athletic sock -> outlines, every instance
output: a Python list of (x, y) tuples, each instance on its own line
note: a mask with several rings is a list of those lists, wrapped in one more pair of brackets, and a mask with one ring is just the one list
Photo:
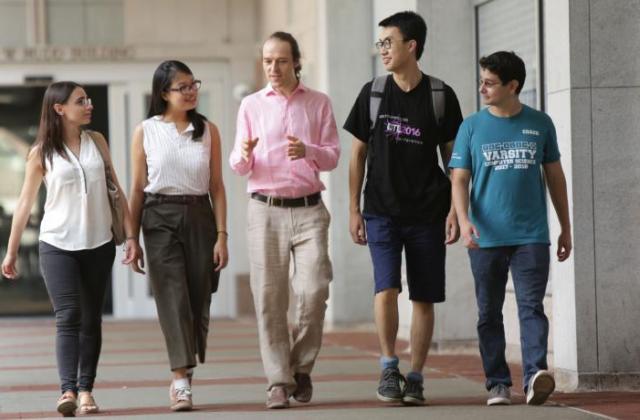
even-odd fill
[(380, 365), (382, 370), (389, 368), (398, 368), (399, 360), (397, 356), (388, 357), (386, 356), (381, 356), (380, 359)]

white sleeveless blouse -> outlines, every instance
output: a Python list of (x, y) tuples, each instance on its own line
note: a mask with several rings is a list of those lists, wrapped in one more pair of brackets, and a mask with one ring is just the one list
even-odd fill
[(86, 131), (82, 131), (80, 138), (80, 151), (78, 157), (65, 146), (69, 161), (55, 152), (51, 163), (46, 159), (46, 173), (44, 178), (47, 191), (43, 217), (40, 228), (40, 240), (61, 249), (73, 251), (96, 248), (112, 240), (111, 224), (112, 220), (107, 194), (104, 165), (99, 149)]
[(184, 132), (179, 133), (174, 123), (162, 121), (161, 116), (154, 116), (142, 122), (144, 137), (143, 145), (146, 156), (148, 184), (143, 191), (150, 193), (170, 195), (205, 195), (209, 193), (210, 175), (210, 161), (211, 139), (208, 124), (205, 123), (205, 128), (201, 141), (192, 141), (194, 128), (191, 123)]

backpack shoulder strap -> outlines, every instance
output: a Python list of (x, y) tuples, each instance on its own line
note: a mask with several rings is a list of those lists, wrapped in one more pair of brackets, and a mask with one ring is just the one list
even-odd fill
[(431, 88), (432, 104), (435, 121), (437, 126), (441, 126), (443, 122), (445, 114), (445, 85), (443, 81), (437, 78), (432, 76), (428, 76)]
[(384, 76), (379, 76), (373, 79), (371, 88), (370, 99), (370, 126), (371, 130), (375, 126), (382, 98), (383, 98), (385, 87), (387, 81), (388, 75), (382, 75)]

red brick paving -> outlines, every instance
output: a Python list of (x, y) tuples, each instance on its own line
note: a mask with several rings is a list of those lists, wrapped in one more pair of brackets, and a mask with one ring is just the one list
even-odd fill
[[(594, 392), (590, 393), (555, 393), (551, 400), (555, 403), (621, 419), (640, 419), (640, 392)], [(441, 355), (435, 354), (428, 357), (427, 366), (431, 369), (428, 374), (431, 378), (463, 377), (481, 383), (485, 382), (479, 357), (471, 355)], [(344, 331), (326, 333), (323, 345), (350, 347), (364, 352), (363, 356), (337, 355), (320, 356), (326, 360), (376, 359), (379, 347), (376, 335), (369, 332)], [(240, 345), (226, 346), (215, 343), (220, 338), (235, 338), (254, 337), (254, 332), (242, 332), (243, 328), (254, 329), (253, 323), (248, 322), (216, 321), (212, 349), (228, 349), (255, 348), (255, 345)], [(22, 331), (12, 331), (3, 337), (32, 337), (52, 333), (53, 321), (11, 322), (0, 320), (0, 328), (20, 328)], [(373, 400), (315, 403), (304, 405), (305, 410), (348, 409), (379, 407), (390, 407)], [(264, 411), (264, 404), (198, 404), (198, 411), (203, 413), (228, 412), (253, 412)], [(195, 384), (206, 385), (253, 384), (265, 384), (265, 379), (261, 376), (257, 377), (233, 378), (195, 379)], [(116, 381), (96, 383), (99, 388), (146, 387), (166, 387), (167, 380), (147, 380), (127, 382)], [(116, 409), (103, 412), (101, 416), (118, 415), (143, 415), (166, 414), (167, 408), (163, 406), (131, 409)], [(484, 398), (430, 398), (430, 406), (449, 406), (484, 405)], [(377, 375), (361, 375), (326, 375), (314, 376), (314, 381), (321, 382), (344, 381), (377, 381)], [(58, 384), (0, 386), (0, 392), (23, 391), (58, 391)], [(128, 323), (111, 322), (105, 324), (105, 331), (135, 331), (142, 327), (149, 327), (150, 320)], [(29, 412), (25, 413), (0, 413), (0, 419), (58, 417), (56, 412)], [(156, 349), (108, 349), (110, 353), (165, 353), (165, 348)], [(139, 363), (105, 362), (102, 366), (119, 366), (165, 364), (165, 360), (156, 359)], [(211, 360), (214, 363), (243, 363), (259, 361), (257, 357), (234, 357), (226, 359)], [(515, 390), (522, 388), (521, 366), (510, 364)], [(224, 328), (235, 329), (241, 332), (215, 334), (215, 330)], [(53, 368), (53, 365), (19, 367), (28, 369)], [(397, 347), (399, 351), (408, 345), (407, 341), (398, 340)], [(28, 355), (33, 356), (50, 356), (54, 353), (51, 351)], [(513, 402), (522, 403), (524, 396), (516, 394)], [(25, 346), (6, 344), (0, 347), (8, 349)], [(0, 357), (19, 357), (22, 353), (0, 355)], [(154, 339), (137, 338), (136, 342), (154, 341)], [(0, 370), (14, 370), (11, 366)], [(408, 359), (408, 355), (402, 354), (402, 359)]]

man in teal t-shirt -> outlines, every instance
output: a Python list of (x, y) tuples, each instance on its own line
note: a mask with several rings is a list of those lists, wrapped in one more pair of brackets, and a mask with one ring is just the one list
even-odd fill
[[(549, 274), (549, 237), (544, 176), (561, 226), (557, 252), (558, 261), (568, 259), (572, 247), (566, 183), (561, 164), (554, 125), (548, 116), (521, 103), (519, 97), (526, 75), (524, 62), (512, 52), (500, 51), (480, 59), (481, 74), (479, 90), (486, 108), (467, 118), (460, 126), (449, 165), (453, 170), (452, 193), (464, 245), (468, 248), (475, 286), (479, 317), (477, 326), (480, 350), (489, 394), (487, 405), (510, 404), (511, 376), (505, 357), (505, 338), (502, 317), (502, 309), (509, 269), (512, 274), (519, 314), (526, 403), (533, 405), (543, 404), (556, 387), (553, 376), (547, 369), (548, 321), (544, 313), (543, 302)], [(473, 188), (469, 195), (470, 180)]]

